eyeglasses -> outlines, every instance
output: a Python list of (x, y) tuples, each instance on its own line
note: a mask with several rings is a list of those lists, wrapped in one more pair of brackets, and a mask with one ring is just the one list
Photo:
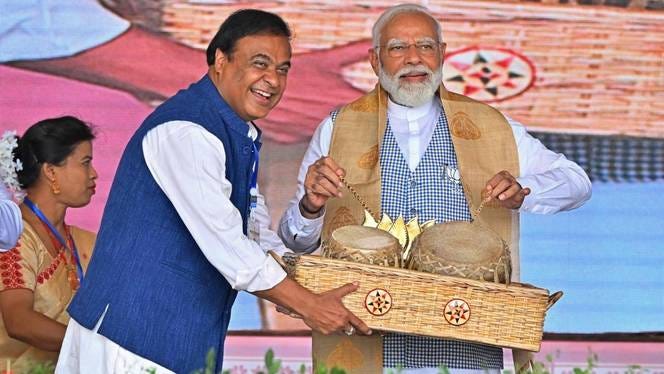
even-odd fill
[(398, 58), (405, 56), (412, 46), (416, 47), (416, 52), (421, 56), (432, 56), (438, 51), (439, 43), (432, 41), (419, 41), (421, 42), (411, 43), (410, 44), (401, 42), (391, 43), (384, 45), (376, 47), (377, 49), (382, 48), (386, 49), (389, 57)]

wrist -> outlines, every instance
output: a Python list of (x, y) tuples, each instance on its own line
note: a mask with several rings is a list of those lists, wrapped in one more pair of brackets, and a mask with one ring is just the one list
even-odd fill
[(306, 218), (316, 218), (320, 217), (322, 209), (322, 206), (317, 209), (312, 208), (306, 206), (308, 205), (304, 203), (305, 198), (302, 198), (299, 203), (299, 209), (302, 215)]
[(303, 287), (302, 286), (302, 291), (298, 296), (297, 301), (298, 302), (294, 304), (293, 309), (298, 314), (305, 320), (311, 319), (314, 314), (315, 306), (317, 301), (316, 298), (316, 294)]

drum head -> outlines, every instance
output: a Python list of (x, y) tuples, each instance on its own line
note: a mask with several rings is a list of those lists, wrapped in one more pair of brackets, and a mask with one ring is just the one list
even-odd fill
[(394, 248), (399, 246), (398, 240), (393, 236), (387, 232), (376, 228), (354, 225), (349, 225), (338, 228), (331, 235), (332, 240), (346, 247), (361, 250), (377, 250), (387, 248)]
[(422, 253), (430, 253), (448, 262), (464, 264), (479, 264), (492, 262), (504, 254), (505, 249), (504, 242), (496, 232), (477, 222), (455, 221), (446, 223), (436, 224), (426, 229), (419, 235), (414, 244), (413, 254)]
[(413, 246), (412, 255), (408, 264), (409, 268), (425, 272), (466, 278), (471, 279), (504, 283), (509, 283), (511, 272), (511, 262), (509, 248), (499, 235), (492, 230), (478, 222), (455, 221), (441, 224), (437, 224), (426, 229), (418, 236)]
[(325, 257), (363, 263), (387, 266), (400, 267), (402, 263), (401, 258), (402, 249), (397, 238), (385, 231), (376, 228), (354, 225), (339, 227), (332, 233), (328, 241), (323, 243), (321, 255)]

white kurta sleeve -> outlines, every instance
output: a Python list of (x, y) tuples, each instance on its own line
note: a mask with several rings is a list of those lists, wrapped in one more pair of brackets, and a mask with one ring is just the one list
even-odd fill
[[(266, 255), (265, 251), (256, 243), (243, 235), (241, 214), (229, 200), (233, 186), (225, 177), (225, 154), (222, 142), (198, 124), (182, 121), (173, 121), (161, 125), (148, 132), (142, 143), (145, 161), (154, 179), (169, 199), (198, 245), (210, 263), (221, 273), (234, 289), (252, 292), (271, 288), (283, 280), (286, 274), (271, 256)], [(262, 204), (263, 213), (258, 214), (268, 217), (265, 205)]]
[(264, 197), (261, 193), (259, 188), (257, 200), (257, 206), (252, 214), (253, 214), (260, 227), (260, 246), (264, 251), (273, 250), (280, 255), (290, 251), (284, 244), (276, 232), (270, 229), (271, 219)]
[(15, 245), (23, 229), (20, 208), (13, 202), (11, 192), (6, 190), (5, 186), (0, 183), (0, 252), (3, 252), (12, 249)]
[(521, 208), (522, 211), (541, 214), (551, 214), (576, 208), (585, 203), (591, 197), (591, 183), (586, 173), (580, 166), (566, 158), (563, 154), (556, 153), (548, 149), (537, 139), (531, 136), (520, 123), (508, 118), (516, 141), (520, 167), (520, 175), (517, 179), (522, 186), (531, 188), (531, 194), (526, 197)]
[(278, 229), (278, 233), (288, 248), (298, 252), (310, 253), (318, 248), (322, 228), (323, 224), (324, 214), (317, 218), (313, 219), (308, 219), (303, 217), (299, 209), (299, 201), (304, 195), (304, 181), (308, 167), (321, 157), (329, 155), (329, 150), (333, 126), (332, 117), (327, 117), (320, 124), (313, 135), (300, 167), (298, 175), (296, 196), (289, 202), (288, 207), (281, 218)]

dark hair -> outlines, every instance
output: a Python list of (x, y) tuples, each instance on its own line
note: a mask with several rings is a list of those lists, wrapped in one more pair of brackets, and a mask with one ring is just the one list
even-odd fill
[(18, 138), (18, 145), (14, 150), (14, 157), (22, 162), (22, 170), (18, 171), (18, 180), (22, 188), (28, 188), (38, 180), (43, 163), (58, 165), (62, 164), (78, 144), (84, 141), (89, 141), (95, 138), (92, 128), (82, 121), (72, 116), (61, 117), (42, 120), (33, 125), (25, 132), (23, 136)]
[(208, 66), (214, 65), (216, 50), (218, 49), (230, 58), (238, 40), (244, 37), (254, 35), (268, 35), (283, 36), (289, 38), (291, 37), (291, 32), (288, 26), (282, 18), (275, 14), (257, 9), (242, 9), (234, 12), (224, 21), (210, 43), (206, 51), (207, 57), (207, 62)]

